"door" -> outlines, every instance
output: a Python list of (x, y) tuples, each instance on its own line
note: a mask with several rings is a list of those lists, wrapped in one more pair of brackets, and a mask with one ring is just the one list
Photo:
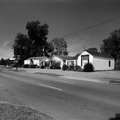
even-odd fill
[(87, 63), (89, 63), (89, 55), (82, 55), (81, 58), (81, 67), (84, 68), (84, 65)]

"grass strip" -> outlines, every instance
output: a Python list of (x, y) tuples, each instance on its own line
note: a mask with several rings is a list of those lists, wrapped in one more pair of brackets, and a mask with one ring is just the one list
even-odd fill
[(32, 108), (28, 107), (15, 105), (8, 103), (0, 103), (0, 120), (56, 120), (56, 119), (44, 113), (42, 113)]

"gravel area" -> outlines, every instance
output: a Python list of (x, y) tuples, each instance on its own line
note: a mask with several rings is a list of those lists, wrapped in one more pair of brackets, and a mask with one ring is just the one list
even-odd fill
[(57, 120), (55, 119), (54, 118), (49, 116), (44, 113), (39, 112), (36, 110), (32, 108), (18, 105), (10, 104), (6, 102), (1, 102), (0, 105), (0, 120)]

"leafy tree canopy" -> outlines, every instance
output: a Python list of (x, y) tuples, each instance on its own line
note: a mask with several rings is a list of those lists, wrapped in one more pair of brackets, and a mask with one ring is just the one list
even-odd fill
[(2, 58), (1, 57), (0, 64), (1, 65), (6, 65), (6, 63), (4, 59)]
[(38, 21), (31, 21), (33, 22), (28, 22), (26, 26), (26, 28), (28, 31), (28, 35), (30, 39), (31, 47), (32, 51), (31, 49), (31, 56), (43, 56), (41, 55), (46, 54), (46, 49), (47, 49), (46, 45), (47, 43), (46, 39), (47, 41), (48, 29), (48, 25), (46, 24), (40, 25), (42, 24)]
[(120, 59), (120, 29), (116, 30), (114, 30), (110, 35), (108, 38), (103, 40), (103, 44), (101, 45), (100, 49), (102, 53), (107, 53), (114, 57), (115, 60)]
[(31, 21), (33, 22), (28, 22), (26, 26), (26, 28), (28, 31), (28, 36), (24, 34), (20, 33), (18, 33), (15, 39), (14, 43), (13, 48), (17, 48), (15, 49), (15, 53), (16, 51), (18, 55), (21, 54), (19, 55), (23, 54), (21, 55), (25, 54), (25, 51), (28, 47), (29, 49), (30, 50), (31, 48), (31, 51), (28, 52), (30, 52), (30, 56), (36, 56), (38, 54), (39, 50), (43, 50), (44, 47), (47, 48), (45, 47), (47, 42), (46, 43), (47, 37), (46, 37), (48, 34), (48, 25), (46, 24), (41, 25), (39, 21)]
[(88, 48), (87, 51), (94, 52), (98, 53), (98, 49), (94, 47), (90, 48)]
[(20, 33), (19, 32), (15, 38), (14, 45), (13, 46), (14, 50), (14, 54), (17, 55), (26, 55), (26, 52), (28, 55), (28, 48), (30, 52), (30, 46), (29, 37), (28, 39), (27, 35)]
[(52, 49), (53, 54), (58, 55), (68, 55), (67, 47), (67, 43), (64, 38), (56, 38), (52, 39), (49, 43)]
[(46, 24), (41, 25), (39, 21), (31, 21), (33, 22), (28, 22), (26, 26), (26, 28), (28, 31), (28, 35), (31, 40), (32, 43), (41, 45), (42, 47), (47, 39), (47, 37), (46, 37), (48, 34), (48, 25)]
[(35, 56), (42, 56), (47, 54), (48, 44), (47, 40), (48, 30), (48, 25), (46, 24), (40, 25), (42, 24), (38, 21), (31, 21), (33, 22), (28, 22), (26, 26), (27, 32), (28, 30), (28, 35), (22, 34), (23, 33), (18, 33), (16, 37), (15, 38), (14, 45), (13, 43), (14, 54), (16, 58), (19, 54), (20, 57), (21, 62), (22, 61), (27, 58)]
[(15, 58), (19, 59), (20, 64), (22, 64), (23, 60), (29, 57), (30, 57), (31, 48), (29, 39), (27, 35), (20, 33), (19, 32), (15, 38), (14, 45), (13, 44), (14, 54)]

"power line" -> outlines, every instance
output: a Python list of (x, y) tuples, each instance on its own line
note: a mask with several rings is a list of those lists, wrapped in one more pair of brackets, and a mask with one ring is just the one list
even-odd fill
[(62, 38), (70, 36), (74, 34), (82, 32), (86, 30), (91, 29), (97, 26), (99, 26), (106, 23), (110, 22), (116, 19), (120, 18), (120, 16), (118, 16), (113, 18), (112, 18), (108, 20), (102, 22), (91, 26), (80, 30), (69, 34), (63, 36)]

